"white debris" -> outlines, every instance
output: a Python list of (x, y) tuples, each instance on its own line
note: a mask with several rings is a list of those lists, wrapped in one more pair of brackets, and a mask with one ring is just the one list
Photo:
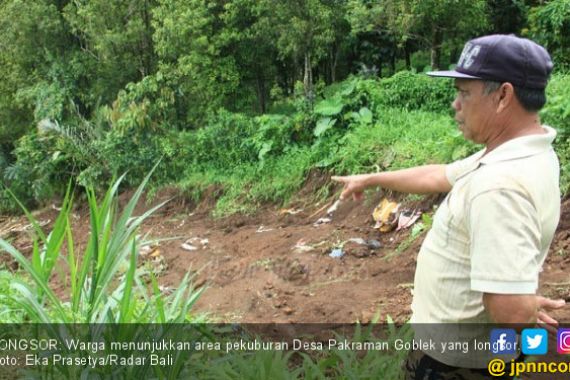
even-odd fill
[(209, 241), (209, 239), (205, 238), (194, 237), (187, 240), (186, 243), (195, 244), (199, 244), (203, 246), (204, 246), (208, 245)]
[(331, 207), (327, 209), (327, 215), (331, 216), (338, 208), (340, 205), (342, 201), (339, 199), (336, 201), (335, 201)]
[(367, 241), (361, 238), (352, 238), (347, 241), (352, 242), (361, 245), (367, 245)]
[(295, 215), (299, 213), (305, 211), (302, 209), (282, 209), (281, 211), (280, 209), (280, 214), (284, 214)]
[(319, 218), (313, 225), (313, 226), (318, 227), (319, 225), (331, 223), (332, 219), (327, 217), (322, 217), (324, 218)]
[(140, 248), (140, 254), (144, 256), (150, 253), (153, 249), (150, 245), (145, 245)]
[(181, 246), (182, 249), (189, 251), (194, 251), (198, 250), (198, 248), (192, 245), (187, 243), (183, 243)]
[(300, 253), (305, 252), (309, 252), (315, 249), (315, 248), (309, 245), (308, 246), (304, 240), (305, 239), (300, 239), (292, 249), (297, 252)]
[(206, 249), (208, 244), (209, 244), (209, 239), (205, 238), (195, 237), (194, 237), (187, 239), (181, 246), (184, 250), (191, 251), (196, 251), (200, 249)]
[(256, 233), (261, 233), (271, 231), (274, 229), (272, 228), (267, 228), (262, 225), (256, 230)]

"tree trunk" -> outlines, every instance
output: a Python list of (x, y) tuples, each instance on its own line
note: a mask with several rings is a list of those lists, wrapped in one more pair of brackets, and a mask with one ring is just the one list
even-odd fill
[(334, 44), (332, 49), (331, 50), (329, 55), (330, 63), (330, 84), (334, 83), (336, 80), (336, 68), (338, 63), (339, 51), (336, 47), (336, 44)]
[(312, 100), (313, 94), (313, 81), (311, 67), (311, 62), (310, 51), (305, 53), (304, 76), (303, 82), (304, 86), (304, 92), (305, 96), (308, 100)]
[(140, 71), (143, 78), (153, 72), (153, 52), (151, 19), (148, 1), (144, 1), (144, 6), (142, 12), (142, 16), (145, 27), (143, 33), (141, 37), (141, 66)]
[(258, 99), (259, 111), (263, 115), (266, 111), (266, 98), (265, 83), (264, 79), (260, 74), (256, 75), (257, 95)]
[(441, 45), (443, 37), (441, 30), (434, 26), (432, 31), (431, 52), (431, 64), (432, 70), (440, 70), (440, 65)]
[(405, 62), (406, 70), (408, 70), (408, 72), (411, 68), (411, 56), (408, 42), (407, 40), (404, 44), (404, 50)]

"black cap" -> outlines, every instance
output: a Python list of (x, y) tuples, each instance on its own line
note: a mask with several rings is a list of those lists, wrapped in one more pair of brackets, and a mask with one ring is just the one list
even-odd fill
[(433, 76), (457, 78), (490, 80), (501, 82), (509, 82), (516, 86), (534, 89), (545, 89), (554, 64), (545, 48), (528, 39), (517, 37), (513, 35), (490, 35), (473, 39), (466, 43), (455, 70), (427, 72), (427, 75)]

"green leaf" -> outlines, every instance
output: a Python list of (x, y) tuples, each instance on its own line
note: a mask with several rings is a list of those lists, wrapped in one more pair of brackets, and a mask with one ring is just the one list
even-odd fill
[(360, 121), (361, 123), (368, 124), (372, 123), (372, 120), (373, 116), (371, 111), (366, 107), (362, 107), (359, 111)]
[(413, 238), (417, 237), (419, 234), (425, 230), (425, 224), (424, 226), (423, 222), (420, 222), (418, 223), (417, 223), (412, 227), (411, 236)]
[(332, 119), (327, 117), (319, 120), (316, 125), (314, 132), (314, 135), (317, 137), (321, 136), (324, 132), (333, 127), (336, 122), (336, 119)]
[(134, 238), (132, 241), (132, 247), (130, 257), (130, 262), (128, 271), (126, 275), (124, 288), (122, 296), (120, 311), (120, 316), (119, 323), (123, 323), (130, 322), (130, 319), (134, 312), (134, 304), (131, 303), (131, 297), (135, 275), (136, 265), (137, 252), (136, 247), (136, 241)]
[(272, 148), (273, 142), (264, 142), (262, 145), (262, 146), (258, 153), (258, 158), (259, 160), (263, 160), (265, 155), (269, 152), (270, 152)]
[(352, 94), (355, 89), (356, 85), (356, 83), (355, 81), (351, 81), (346, 83), (346, 86), (343, 86), (343, 87), (340, 93), (344, 96), (348, 96)]
[(340, 97), (332, 97), (334, 98), (325, 99), (316, 104), (314, 110), (315, 113), (325, 116), (333, 116), (337, 115), (341, 112), (344, 105)]

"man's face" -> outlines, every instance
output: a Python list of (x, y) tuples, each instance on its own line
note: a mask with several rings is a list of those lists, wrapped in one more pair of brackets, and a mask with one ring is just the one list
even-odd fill
[(493, 98), (493, 94), (485, 95), (483, 82), (479, 80), (463, 79), (455, 79), (455, 87), (457, 91), (456, 97), (452, 104), (453, 109), (455, 110), (455, 119), (461, 132), (462, 132), (465, 138), (476, 143), (485, 143), (488, 139), (492, 127), (496, 109)]

